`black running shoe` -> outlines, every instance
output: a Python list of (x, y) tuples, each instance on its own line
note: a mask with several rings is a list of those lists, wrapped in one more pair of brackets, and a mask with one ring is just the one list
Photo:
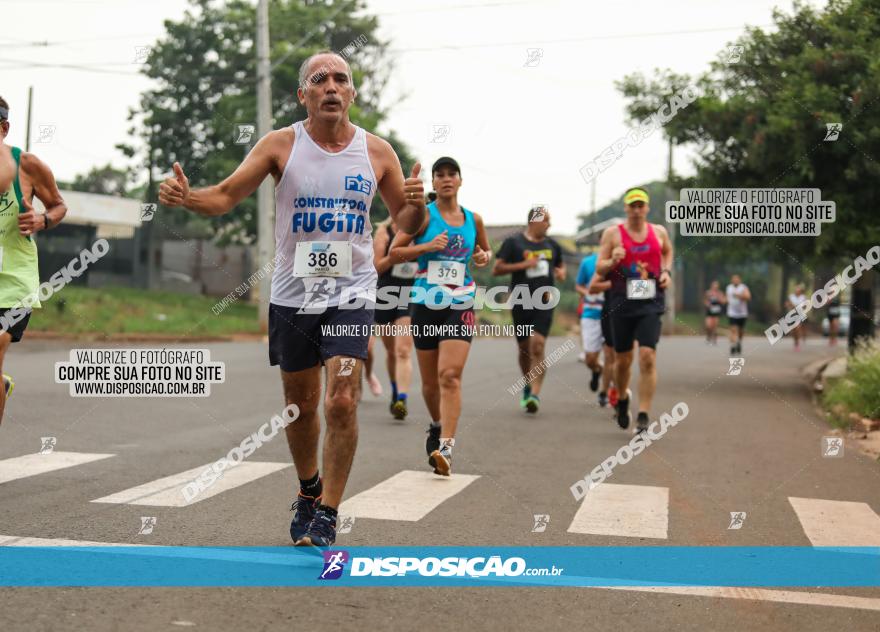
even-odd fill
[(623, 429), (629, 428), (632, 418), (629, 409), (629, 405), (632, 394), (629, 388), (626, 393), (627, 397), (619, 399), (616, 408), (616, 416), (618, 425)]
[(601, 371), (592, 371), (592, 375), (590, 383), (590, 388), (592, 392), (596, 392), (598, 389), (599, 383), (601, 376)]
[(308, 526), (314, 517), (318, 503), (320, 499), (307, 496), (299, 493), (296, 499), (291, 506), (291, 510), (295, 512), (290, 527), (290, 534), (294, 544), (298, 541), (306, 534)]
[(639, 434), (647, 431), (649, 424), (649, 418), (647, 412), (639, 412), (637, 416), (637, 420), (636, 433)]
[(336, 517), (331, 515), (323, 510), (319, 508), (315, 513), (314, 517), (308, 525), (306, 532), (301, 539), (296, 542), (296, 546), (303, 546), (328, 547), (334, 544), (336, 536)]
[(607, 406), (608, 402), (608, 397), (606, 392), (604, 391), (598, 393), (598, 402), (599, 406), (603, 408)]

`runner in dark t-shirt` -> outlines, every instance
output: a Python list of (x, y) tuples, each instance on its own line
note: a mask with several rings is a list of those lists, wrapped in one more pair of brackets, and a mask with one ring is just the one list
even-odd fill
[[(525, 231), (506, 238), (497, 254), (493, 275), (497, 276), (511, 274), (511, 292), (528, 292), (529, 297), (541, 296), (540, 288), (553, 286), (556, 279), (561, 281), (566, 278), (561, 248), (556, 241), (547, 236), (550, 224), (550, 214), (545, 206), (535, 206), (529, 212), (529, 222)], [(553, 309), (537, 309), (528, 301), (517, 301), (517, 303), (526, 302), (531, 308), (516, 304), (511, 309), (518, 349), (518, 357), (521, 370), (525, 379), (534, 369), (537, 375), (530, 383), (526, 383), (520, 405), (532, 414), (538, 410), (540, 389), (543, 381), (544, 370), (535, 370), (543, 363), (545, 342), (552, 324)], [(541, 302), (545, 304), (549, 302), (549, 297), (544, 297)]]

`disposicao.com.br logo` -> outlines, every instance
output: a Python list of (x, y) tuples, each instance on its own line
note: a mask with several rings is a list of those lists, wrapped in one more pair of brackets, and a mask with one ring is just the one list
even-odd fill
[(503, 558), (497, 555), (488, 557), (380, 557), (352, 557), (350, 575), (354, 577), (379, 577), (406, 576), (410, 574), (426, 577), (475, 577), (560, 576), (564, 569), (555, 565), (550, 568), (528, 568), (524, 559), (520, 557), (511, 557)]

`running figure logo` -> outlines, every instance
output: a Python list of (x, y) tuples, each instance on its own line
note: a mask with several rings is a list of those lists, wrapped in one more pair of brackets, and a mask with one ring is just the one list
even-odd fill
[(747, 516), (746, 512), (730, 512), (730, 523), (727, 530), (737, 530), (741, 529)]
[(143, 222), (150, 221), (153, 217), (156, 212), (157, 208), (157, 204), (153, 203), (146, 203), (141, 205), (141, 215), (140, 220)]
[(151, 52), (151, 46), (135, 46), (135, 57), (133, 63), (138, 64), (146, 62)]
[(345, 534), (350, 533), (354, 525), (355, 521), (355, 516), (345, 516), (340, 518), (340, 523), (337, 529), (337, 534)]
[(138, 532), (138, 535), (150, 535), (153, 531), (156, 525), (157, 521), (156, 517), (141, 517), (141, 526)]
[(822, 456), (828, 458), (842, 458), (844, 454), (844, 445), (842, 437), (830, 436), (824, 436), (822, 439)]
[(527, 59), (525, 63), (524, 62), (524, 67), (533, 67), (537, 66), (540, 62), (543, 56), (543, 48), (527, 48)]
[(339, 371), (337, 376), (342, 376), (346, 377), (351, 375), (356, 365), (357, 361), (355, 358), (341, 358), (341, 363)]
[(444, 143), (447, 139), (449, 135), (451, 129), (449, 125), (433, 125), (432, 138), (430, 141), (432, 143)]
[(324, 565), (321, 575), (317, 579), (328, 580), (332, 580), (339, 579), (343, 573), (345, 564), (349, 562), (349, 555), (347, 551), (323, 551)]
[(744, 51), (744, 46), (740, 45), (731, 45), (727, 47), (727, 58), (726, 62), (728, 65), (737, 64), (741, 59), (742, 55)]
[(637, 299), (650, 298), (650, 288), (646, 279), (637, 279), (632, 281), (631, 290), (631, 299)]
[(41, 143), (48, 143), (52, 142), (56, 129), (56, 125), (52, 124), (50, 125), (39, 125), (39, 136), (36, 142)]
[(305, 292), (304, 303), (297, 313), (323, 313), (326, 309), (330, 298), (336, 287), (336, 280), (331, 277), (304, 277), (302, 280), (305, 286)]
[(549, 524), (550, 518), (550, 514), (534, 514), (534, 525), (531, 531), (533, 533), (540, 533), (544, 532)]
[(56, 437), (41, 437), (41, 447), (38, 454), (50, 454), (52, 453), (57, 442)]
[(729, 366), (728, 371), (726, 375), (730, 375), (735, 376), (740, 375), (742, 370), (744, 367), (744, 358), (740, 357), (729, 357)]
[(234, 143), (239, 145), (244, 144), (248, 144), (255, 133), (255, 126), (251, 124), (238, 124), (236, 127), (236, 134)]
[(843, 126), (842, 123), (829, 123), (825, 125), (827, 130), (825, 138), (823, 139), (825, 142), (829, 142), (836, 141), (838, 138)]

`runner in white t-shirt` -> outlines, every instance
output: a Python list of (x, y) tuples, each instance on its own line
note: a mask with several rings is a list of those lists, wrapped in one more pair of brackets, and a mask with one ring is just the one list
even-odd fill
[(745, 325), (748, 315), (748, 303), (751, 299), (749, 288), (744, 284), (738, 274), (732, 274), (731, 283), (726, 287), (727, 313), (730, 329), (729, 337), (731, 345), (730, 354), (734, 355), (742, 353), (742, 341)]

